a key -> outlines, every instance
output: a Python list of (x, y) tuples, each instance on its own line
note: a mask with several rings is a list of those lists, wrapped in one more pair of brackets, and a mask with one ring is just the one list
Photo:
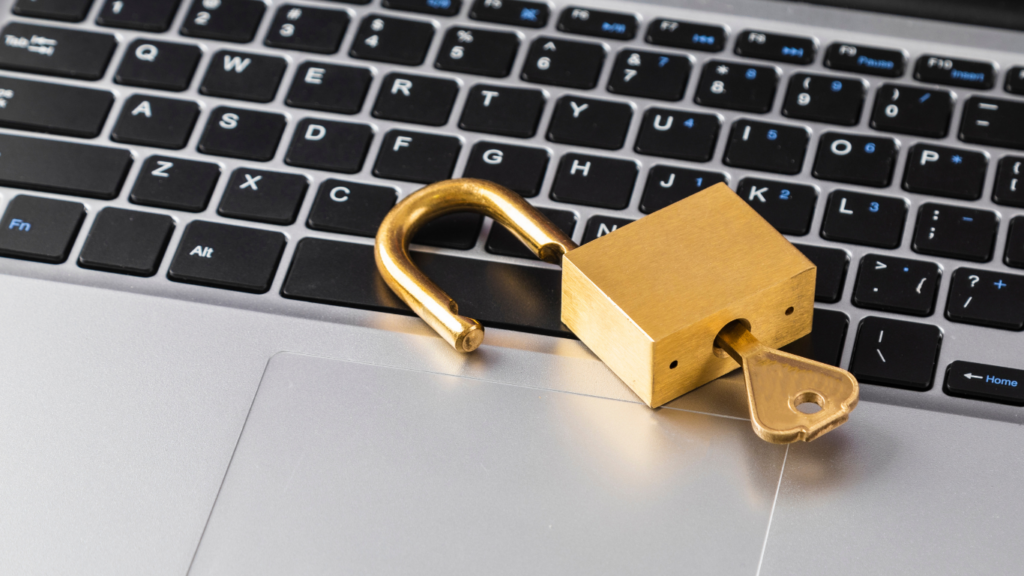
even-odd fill
[(1024, 216), (1017, 216), (1010, 221), (1004, 260), (1007, 265), (1019, 268), (1024, 268)]
[(168, 278), (175, 281), (248, 292), (263, 293), (268, 291), (286, 242), (283, 233), (195, 220), (186, 226), (174, 257), (168, 270)]
[[(535, 255), (517, 238), (505, 227), (495, 223), (492, 227), (488, 236), (485, 248), (489, 253), (506, 256), (530, 259), (536, 259)], [(571, 237), (575, 229), (577, 218), (575, 212), (543, 208), (537, 209), (567, 235)]]
[(461, 0), (382, 0), (382, 6), (387, 8), (406, 11), (418, 12), (443, 16), (452, 16), (458, 13), (461, 4)]
[(315, 198), (306, 225), (311, 229), (370, 237), (375, 235), (380, 224), (387, 213), (397, 201), (398, 192), (393, 188), (340, 180), (328, 179), (321, 184)]
[(461, 148), (460, 140), (455, 137), (398, 130), (392, 130), (384, 135), (373, 173), (376, 177), (422, 183), (433, 183), (450, 177)]
[(905, 57), (903, 51), (843, 43), (832, 43), (826, 51), (823, 64), (827, 67), (840, 70), (880, 76), (893, 77), (902, 76), (905, 65)]
[(78, 259), (78, 266), (85, 268), (146, 277), (153, 276), (158, 269), (175, 226), (174, 221), (170, 216), (106, 206), (97, 214)]
[(273, 157), (286, 123), (285, 116), (278, 114), (218, 106), (211, 113), (198, 147), (199, 151), (205, 154), (224, 156), (261, 161), (268, 161)]
[(394, 71), (383, 78), (373, 112), (374, 117), (435, 126), (440, 126), (447, 122), (459, 88), (457, 82), (452, 80), (414, 75)]
[(864, 99), (865, 87), (863, 80), (811, 74), (794, 74), (790, 79), (788, 91), (781, 110), (785, 116), (821, 122), (851, 126), (857, 124)]
[(953, 107), (952, 93), (944, 90), (928, 89), (902, 85), (884, 84), (878, 89), (871, 118), (871, 127), (878, 130), (939, 138), (943, 137), (947, 134)]
[(0, 126), (10, 128), (91, 138), (97, 136), (102, 129), (114, 98), (113, 94), (104, 90), (97, 90), (0, 76)]
[(898, 151), (896, 142), (890, 138), (837, 133), (830, 132), (821, 135), (812, 174), (815, 178), (878, 187), (884, 187), (889, 185)]
[(1024, 94), (1024, 67), (1019, 66), (1008, 69), (1004, 86), (1004, 90), (1009, 93), (1016, 94)]
[(561, 158), (551, 190), (551, 198), (555, 201), (614, 209), (625, 209), (629, 203), (638, 170), (637, 163), (633, 161), (596, 156), (568, 153)]
[(263, 44), (273, 47), (328, 54), (337, 52), (350, 20), (346, 12), (339, 10), (331, 10), (286, 4), (279, 6)]
[(356, 173), (361, 169), (373, 135), (373, 128), (368, 125), (307, 118), (298, 123), (284, 161), (290, 165), (342, 173)]
[(904, 175), (903, 188), (909, 191), (933, 195), (971, 200), (980, 198), (987, 168), (987, 156), (980, 152), (936, 146), (929, 144), (917, 143), (908, 150), (906, 169)]
[(989, 62), (985, 62), (931, 55), (923, 55), (918, 58), (914, 71), (914, 79), (925, 82), (952, 85), (980, 89), (989, 89), (994, 85), (995, 75), (994, 66)]
[(653, 20), (647, 29), (646, 42), (658, 45), (712, 52), (718, 52), (724, 49), (726, 38), (726, 33), (724, 28), (720, 26), (680, 21), (659, 18)]
[(786, 174), (796, 174), (801, 171), (809, 137), (807, 128), (746, 120), (737, 120), (732, 126), (723, 162), (727, 165)]
[(877, 254), (867, 254), (861, 260), (853, 294), (853, 303), (859, 307), (920, 316), (928, 316), (933, 312), (941, 276), (940, 268), (935, 263), (886, 256)]
[(990, 401), (1024, 407), (1024, 370), (962, 361), (955, 361), (950, 364), (946, 372), (944, 391), (952, 396)]
[(494, 77), (504, 77), (509, 75), (519, 44), (518, 35), (508, 32), (500, 32), (460, 27), (451, 27), (446, 33), (435, 62), (435, 67), (440, 69)]
[(80, 203), (23, 195), (17, 195), (9, 201), (0, 224), (0, 256), (38, 261), (57, 264), (66, 261), (85, 214), (85, 207)]
[(545, 149), (516, 146), (494, 142), (481, 141), (474, 144), (467, 161), (463, 177), (482, 179), (498, 183), (526, 197), (533, 197), (539, 194), (549, 160), (549, 153)]
[(260, 0), (193, 0), (181, 26), (180, 33), (189, 36), (243, 43), (252, 41), (266, 8), (266, 4)]
[(118, 142), (173, 149), (185, 148), (199, 113), (199, 106), (196, 102), (143, 95), (133, 95), (125, 100), (117, 122), (111, 133), (111, 139)]
[(839, 367), (850, 319), (842, 312), (815, 308), (813, 315), (813, 331), (807, 335), (782, 348), (783, 351), (807, 358), (833, 366)]
[(680, 100), (683, 96), (691, 68), (690, 60), (684, 57), (665, 53), (641, 51), (626, 49), (619, 52), (616, 58), (607, 87), (609, 92), (670, 101)]
[(0, 164), (0, 186), (32, 189), (58, 193), (104, 199), (112, 199), (116, 197), (132, 164), (132, 155), (128, 150), (33, 138), (0, 133), (0, 155), (4, 160)]
[(520, 0), (504, 0), (497, 2), (490, 0), (475, 0), (469, 12), (470, 18), (482, 21), (534, 28), (541, 28), (545, 26), (549, 16), (550, 8), (546, 3)]
[(778, 74), (774, 68), (715, 60), (710, 60), (704, 66), (694, 101), (699, 105), (760, 113), (768, 112), (771, 108), (778, 81)]
[(413, 237), (412, 243), (430, 246), (463, 250), (468, 250), (474, 247), (480, 234), (483, 222), (483, 216), (475, 213), (453, 213), (438, 218), (424, 225)]
[(611, 38), (621, 40), (629, 40), (635, 36), (637, 25), (637, 17), (631, 14), (593, 10), (586, 8), (569, 6), (562, 11), (557, 24), (558, 30), (570, 33)]
[(536, 132), (538, 122), (545, 103), (544, 93), (539, 90), (525, 89), (494, 85), (475, 85), (470, 89), (458, 127), (465, 130), (525, 138), (533, 136)]
[(992, 199), (995, 203), (1019, 207), (1024, 207), (1024, 157), (1016, 156), (1004, 156), (998, 163)]
[(167, 208), (189, 212), (200, 212), (205, 210), (221, 173), (220, 166), (216, 164), (161, 156), (151, 156), (143, 163), (129, 197), (130, 201), (137, 204)]
[(9, 22), (0, 33), (6, 39), (0, 46), (0, 68), (20, 71), (90, 80), (96, 80), (102, 77), (117, 43), (113, 35), (34, 25), (17, 22)]
[(645, 112), (635, 146), (635, 150), (642, 154), (702, 162), (711, 160), (721, 125), (718, 115), (693, 113), (684, 111), (660, 108), (650, 108)]
[(780, 233), (792, 235), (805, 235), (809, 232), (817, 197), (817, 190), (813, 186), (752, 178), (744, 178), (736, 188), (738, 194)]
[(954, 206), (927, 203), (920, 206), (912, 247), (918, 253), (982, 262), (991, 260), (993, 246), (998, 228), (998, 219), (994, 212)]
[(522, 79), (530, 82), (582, 89), (589, 89), (595, 87), (605, 58), (605, 50), (600, 44), (564, 40), (541, 36), (532, 41), (521, 72)]
[(369, 69), (316, 62), (304, 62), (296, 71), (292, 84), (285, 101), (286, 105), (293, 107), (349, 114), (355, 114), (360, 110), (373, 75)]
[(287, 65), (286, 59), (249, 53), (221, 50), (213, 55), (200, 88), (201, 93), (214, 96), (259, 102), (268, 102), (273, 99)]
[(866, 317), (860, 324), (850, 367), (850, 371), (862, 382), (922, 391), (931, 387), (942, 339), (942, 331), (936, 326), (877, 317)]
[(1024, 276), (1008, 274), (1001, 272), (967, 268), (959, 268), (952, 273), (945, 317), (953, 321), (1018, 331), (1024, 329)]
[(12, 12), (16, 15), (74, 22), (81, 22), (85, 17), (91, 5), (93, 0), (17, 0), (12, 7)]
[(622, 147), (632, 116), (632, 109), (628, 104), (567, 95), (559, 99), (556, 103), (547, 134), (549, 141), (614, 150)]
[(735, 54), (750, 57), (799, 64), (808, 64), (813, 62), (816, 50), (815, 42), (812, 38), (792, 36), (753, 30), (745, 30), (738, 35), (735, 50)]
[(826, 208), (821, 233), (824, 238), (837, 241), (893, 249), (900, 245), (907, 212), (906, 200), (888, 196), (881, 196), (840, 190), (836, 190), (830, 194)]
[(139, 38), (132, 42), (128, 47), (114, 78), (119, 84), (174, 91), (183, 91), (188, 88), (202, 53), (201, 49), (194, 45), (165, 42)]
[(371, 14), (363, 18), (350, 49), (350, 55), (355, 58), (409, 65), (418, 65), (423, 62), (434, 34), (434, 26), (428, 22), (416, 21)]
[(241, 168), (237, 168), (232, 174), (224, 191), (217, 214), (228, 217), (284, 225), (294, 223), (308, 186), (308, 180), (300, 175)]
[(1024, 149), (1024, 102), (972, 96), (965, 103), (959, 137), (961, 141), (1020, 149)]
[(690, 196), (714, 184), (727, 181), (723, 173), (688, 169), (662, 165), (655, 165), (650, 169), (644, 189), (639, 208), (642, 213), (649, 214)]
[(106, 0), (104, 5), (96, 19), (97, 24), (104, 26), (162, 32), (168, 30), (181, 0)]
[(815, 300), (819, 302), (832, 303), (838, 302), (842, 296), (846, 275), (850, 261), (850, 255), (845, 250), (800, 244), (794, 244), (804, 255), (814, 263), (817, 268), (815, 291)]
[(582, 240), (581, 245), (597, 239), (616, 230), (620, 227), (633, 222), (633, 220), (597, 215), (590, 218), (587, 223)]

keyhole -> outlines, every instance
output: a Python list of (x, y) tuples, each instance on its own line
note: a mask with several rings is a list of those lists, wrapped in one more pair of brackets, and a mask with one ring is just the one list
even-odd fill
[(790, 306), (792, 307), (788, 307), (785, 311), (785, 315), (791, 315), (794, 311), (794, 307)]
[(797, 411), (806, 414), (814, 414), (820, 411), (824, 404), (824, 399), (818, 393), (811, 391), (806, 391), (799, 394), (792, 399), (792, 404)]
[(678, 361), (675, 360), (670, 363), (670, 369), (675, 369), (678, 365)]

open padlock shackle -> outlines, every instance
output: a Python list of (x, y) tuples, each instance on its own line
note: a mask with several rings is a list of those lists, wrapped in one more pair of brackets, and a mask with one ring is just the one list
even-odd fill
[(560, 265), (563, 254), (578, 247), (568, 236), (518, 194), (500, 185), (482, 180), (463, 178), (429, 185), (415, 192), (397, 204), (384, 219), (377, 233), (374, 253), (378, 268), (386, 283), (411, 309), (457, 350), (467, 352), (475, 350), (483, 340), (484, 328), (477, 320), (459, 315), (457, 303), (419, 270), (410, 257), (408, 246), (415, 233), (428, 222), (443, 215), (456, 212), (478, 212), (490, 217), (508, 229), (541, 260)]

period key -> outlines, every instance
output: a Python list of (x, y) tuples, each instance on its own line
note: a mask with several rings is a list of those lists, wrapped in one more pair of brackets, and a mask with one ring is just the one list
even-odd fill
[(1024, 370), (955, 360), (947, 369), (944, 389), (947, 395), (984, 400), (1024, 407)]

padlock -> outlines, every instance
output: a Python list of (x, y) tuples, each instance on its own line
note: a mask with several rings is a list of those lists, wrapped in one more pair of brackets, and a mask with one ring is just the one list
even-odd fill
[[(578, 248), (564, 233), (513, 191), (484, 180), (458, 179), (427, 185), (397, 204), (384, 219), (376, 236), (375, 257), (380, 274), (392, 290), (457, 350), (470, 353), (483, 341), (484, 329), (476, 320), (459, 315), (457, 304), (414, 265), (408, 251), (409, 241), (420, 227), (437, 216), (460, 211), (482, 212), (510, 230), (541, 260), (562, 265), (561, 321), (650, 407), (655, 408), (742, 366), (744, 372), (752, 426), (759, 437), (774, 443), (810, 441), (845, 422), (858, 400), (858, 382), (847, 371), (776, 350), (811, 332), (816, 267), (725, 184), (717, 184)], [(820, 407), (815, 413), (804, 408), (808, 403)]]

